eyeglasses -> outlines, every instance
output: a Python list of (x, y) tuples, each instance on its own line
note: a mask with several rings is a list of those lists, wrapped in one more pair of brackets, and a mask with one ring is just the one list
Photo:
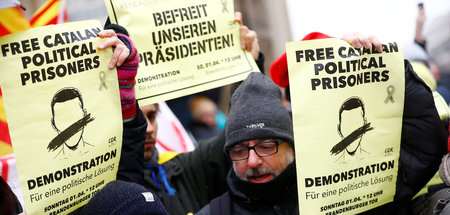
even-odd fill
[(248, 159), (250, 150), (254, 150), (256, 154), (260, 157), (265, 157), (273, 155), (277, 153), (278, 151), (278, 146), (284, 141), (277, 139), (279, 140), (272, 140), (259, 143), (251, 147), (245, 146), (239, 146), (233, 147), (228, 150), (229, 157), (230, 157), (232, 161), (236, 161)]

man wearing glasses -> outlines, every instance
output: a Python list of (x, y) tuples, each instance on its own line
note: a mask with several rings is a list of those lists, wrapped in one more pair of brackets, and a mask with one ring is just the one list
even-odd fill
[(262, 73), (251, 73), (235, 92), (231, 100), (231, 106), (225, 130), (226, 143), (224, 149), (233, 162), (233, 168), (228, 172), (227, 181), (230, 190), (216, 199), (195, 214), (298, 214), (298, 201), (296, 179), (293, 132), (291, 116), (282, 103), (282, 97), (280, 89)]

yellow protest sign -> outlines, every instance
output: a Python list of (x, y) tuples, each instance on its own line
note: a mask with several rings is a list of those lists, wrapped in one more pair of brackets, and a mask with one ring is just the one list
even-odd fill
[(234, 22), (234, 9), (233, 1), (199, 0), (200, 1), (166, 0), (142, 1), (138, 0), (105, 0), (111, 22), (125, 27), (129, 33), (140, 54), (140, 62), (139, 69), (136, 79), (136, 96), (139, 101), (140, 105), (150, 104), (218, 87), (242, 80), (252, 71), (259, 71), (251, 55), (240, 48), (239, 24)]
[(338, 39), (321, 39), (286, 43), (290, 87), (291, 91), (294, 133), (296, 153), (299, 205), (301, 214), (356, 214), (392, 201), (395, 193), (401, 134), (404, 99), (404, 66), (401, 45), (395, 42), (384, 44), (382, 54), (373, 49), (355, 49), (346, 42)]
[(5, 36), (0, 38), (1, 49), (0, 62), (0, 84), (2, 88), (6, 114), (17, 165), (20, 182), (27, 214), (65, 214), (83, 205), (102, 187), (108, 182), (115, 179), (121, 151), (122, 135), (122, 122), (117, 72), (106, 68), (112, 56), (112, 49), (101, 50), (95, 49), (102, 40), (96, 35), (102, 28), (97, 20), (86, 21), (39, 27)]

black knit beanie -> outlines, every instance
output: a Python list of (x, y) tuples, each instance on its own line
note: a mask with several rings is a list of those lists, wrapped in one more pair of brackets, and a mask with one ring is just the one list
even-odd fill
[(292, 121), (291, 117), (289, 113), (282, 103), (282, 97), (281, 90), (269, 79), (264, 74), (257, 72), (252, 72), (236, 90), (231, 99), (231, 105), (226, 125), (225, 132), (226, 142), (224, 148), (225, 152), (238, 143), (246, 140), (261, 139), (277, 138), (285, 140), (294, 148), (294, 143)]
[(121, 215), (132, 215), (136, 214), (149, 215), (169, 215), (158, 197), (139, 184), (117, 180), (115, 180), (106, 185), (87, 203), (80, 214), (85, 215), (96, 215), (100, 214)]

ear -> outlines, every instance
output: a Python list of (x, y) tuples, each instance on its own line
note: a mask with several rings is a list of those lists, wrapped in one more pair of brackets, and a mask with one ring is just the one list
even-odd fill
[(341, 125), (342, 124), (338, 123), (337, 128), (338, 134), (343, 138), (344, 138), (341, 131)]
[(51, 124), (54, 130), (58, 132), (59, 134), (60, 132), (58, 128), (57, 128), (55, 124), (54, 117), (52, 117), (51, 120)]

